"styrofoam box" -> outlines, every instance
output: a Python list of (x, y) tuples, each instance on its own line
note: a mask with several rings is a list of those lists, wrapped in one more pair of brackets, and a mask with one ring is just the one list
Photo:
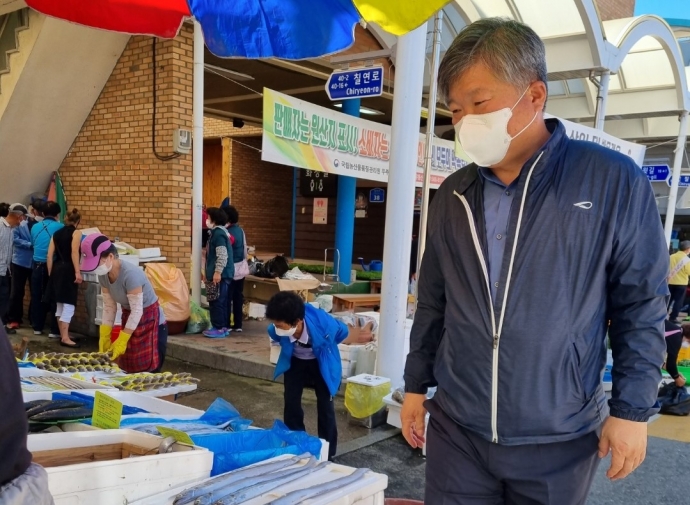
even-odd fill
[(340, 355), (342, 361), (357, 361), (358, 355), (361, 349), (365, 347), (364, 345), (355, 345), (339, 344), (338, 347)]
[(347, 382), (371, 387), (375, 387), (383, 385), (391, 382), (390, 378), (376, 376), (369, 374), (362, 374), (349, 378)]
[[(410, 336), (413, 323), (413, 320), (409, 319), (405, 319), (405, 331), (403, 349), (403, 359), (396, 367), (395, 373), (393, 373), (391, 378), (393, 387), (398, 387), (404, 385), (403, 377), (405, 364), (410, 347)], [(376, 312), (365, 312), (357, 314), (361, 316), (368, 316), (374, 318), (378, 326), (380, 315), (380, 313)]]
[[(23, 401), (26, 402), (34, 400), (47, 399), (52, 398), (52, 392), (58, 392), (69, 393), (70, 390), (54, 390), (52, 391), (45, 391), (29, 392), (23, 391)], [(48, 376), (60, 378), (66, 378), (62, 375), (35, 368), (19, 368), (20, 377), (43, 376)], [(75, 379), (70, 379), (80, 384), (79, 385), (84, 389), (76, 390), (74, 391), (84, 392), (87, 390), (94, 390), (113, 391), (116, 389), (109, 386), (105, 386)]]
[(248, 311), (248, 317), (256, 319), (265, 319), (266, 307), (265, 305), (251, 302), (250, 301)]
[[(175, 486), (190, 485), (209, 477), (213, 462), (213, 453), (203, 448), (178, 445), (174, 446), (177, 452), (134, 457), (120, 460), (100, 461), (48, 468), (49, 488), (56, 505), (120, 505), (168, 491)], [(149, 449), (156, 449), (163, 438), (129, 430), (100, 430), (96, 431), (80, 431), (56, 434), (38, 434), (28, 438), (28, 450), (33, 452), (126, 443)]]
[[(173, 416), (178, 419), (196, 419), (204, 415), (203, 411), (157, 398), (144, 395), (136, 392), (114, 390), (102, 392), (126, 405), (143, 409), (149, 411), (148, 415), (143, 413), (135, 414), (136, 417), (162, 417)], [(92, 390), (88, 391), (81, 391), (79, 392), (89, 396), (95, 396), (95, 391)], [(124, 419), (131, 416), (123, 416)]]
[(341, 360), (342, 372), (342, 377), (346, 379), (351, 378), (356, 368), (356, 361), (347, 361)]
[[(384, 492), (388, 485), (388, 476), (372, 472), (368, 472), (358, 481), (333, 492), (300, 502), (305, 505), (384, 505)], [(298, 479), (256, 498), (243, 502), (243, 505), (266, 505), (290, 492), (305, 489), (331, 481), (351, 474), (356, 469), (331, 463), (324, 468), (302, 478)], [(162, 494), (131, 503), (129, 505), (172, 505), (175, 496), (190, 486), (181, 486)], [(281, 456), (273, 459), (283, 459), (288, 456)]]

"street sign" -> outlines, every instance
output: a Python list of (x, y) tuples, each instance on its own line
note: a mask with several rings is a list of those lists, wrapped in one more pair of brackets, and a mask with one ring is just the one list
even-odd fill
[(643, 171), (647, 176), (650, 182), (662, 182), (666, 181), (669, 177), (670, 173), (670, 169), (668, 165), (645, 165), (641, 167)]
[[(680, 176), (679, 185), (679, 187), (689, 187), (690, 185), (690, 176), (688, 175), (683, 175), (685, 176)], [(670, 175), (666, 181), (669, 187), (671, 186), (671, 181), (672, 177)]]
[(375, 188), (371, 190), (370, 191), (369, 199), (370, 203), (384, 203), (385, 199), (385, 193), (383, 189), (379, 188)]
[(326, 91), (330, 99), (334, 101), (338, 100), (381, 96), (383, 92), (383, 78), (384, 74), (382, 65), (381, 66), (342, 71), (334, 71), (330, 76), (326, 84)]

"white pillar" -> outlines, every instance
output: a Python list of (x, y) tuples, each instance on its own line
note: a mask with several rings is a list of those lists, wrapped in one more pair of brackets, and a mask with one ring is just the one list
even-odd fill
[(597, 115), (595, 119), (594, 127), (600, 130), (604, 130), (604, 126), (609, 92), (610, 76), (610, 71), (605, 71), (600, 78), (597, 99)]
[(666, 213), (665, 230), (665, 234), (667, 246), (670, 246), (676, 207), (677, 196), (681, 172), (682, 161), (685, 150), (685, 146), (687, 138), (688, 120), (688, 111), (682, 111), (680, 119), (679, 133), (676, 146), (672, 175), (672, 181), (668, 201), (668, 205)]
[(202, 225), (201, 221), (203, 198), (203, 134), (204, 104), (204, 40), (201, 25), (194, 20), (193, 81), (193, 163), (192, 186), (192, 265), (191, 278), (192, 300), (200, 305), (201, 297), (201, 261)]
[(437, 89), (438, 67), (440, 63), (440, 57), (441, 35), (443, 16), (443, 11), (439, 10), (434, 19), (434, 27), (430, 76), (428, 103), (428, 114), (425, 149), (425, 162), (421, 209), (420, 216), (419, 227), (418, 250), (416, 271), (419, 273), (426, 243), (429, 200), (429, 190), (432, 165), (432, 148), (434, 136), (436, 107), (437, 101)]
[(380, 375), (391, 378), (394, 387), (401, 385), (405, 358), (404, 351), (405, 326), (409, 268), (413, 222), (413, 211), (416, 176), (417, 148), (419, 141), (419, 127), (426, 45), (426, 33), (427, 23), (399, 38), (396, 60), (392, 122), (390, 168), (388, 188), (384, 244), (382, 289), (377, 370)]

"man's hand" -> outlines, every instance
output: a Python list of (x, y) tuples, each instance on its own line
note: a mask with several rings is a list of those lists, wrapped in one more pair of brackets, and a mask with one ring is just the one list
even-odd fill
[(425, 394), (420, 394), (406, 393), (401, 413), (402, 429), (403, 435), (410, 446), (414, 448), (421, 448), (425, 442), (425, 425), (427, 412), (423, 405), (427, 398)]
[(374, 337), (372, 331), (373, 327), (373, 323), (368, 323), (364, 326), (348, 326), (348, 336), (342, 343), (349, 345), (358, 345), (367, 344), (373, 341)]
[(613, 417), (609, 417), (604, 423), (599, 444), (599, 457), (604, 458), (611, 452), (612, 456), (611, 465), (606, 475), (610, 479), (614, 481), (623, 479), (633, 472), (645, 459), (647, 442), (647, 423), (631, 421)]
[(686, 381), (685, 377), (681, 374), (679, 374), (679, 375), (674, 381), (677, 387), (682, 387), (686, 385)]

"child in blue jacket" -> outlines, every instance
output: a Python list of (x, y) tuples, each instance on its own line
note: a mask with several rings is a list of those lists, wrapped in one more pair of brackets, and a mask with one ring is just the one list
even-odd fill
[(349, 327), (323, 311), (303, 302), (295, 292), (283, 291), (273, 296), (267, 305), (266, 316), (273, 324), (268, 327), (270, 339), (281, 344), (281, 353), (276, 367), (274, 380), (284, 373), (284, 421), (287, 427), (294, 431), (306, 431), (304, 423), (304, 414), (301, 403), (304, 387), (313, 387), (317, 397), (318, 437), (329, 442), (329, 460), (335, 455), (337, 447), (337, 427), (333, 399), (338, 391), (342, 376), (341, 359), (337, 344), (344, 343), (368, 343), (373, 338), (370, 332), (356, 328)]

